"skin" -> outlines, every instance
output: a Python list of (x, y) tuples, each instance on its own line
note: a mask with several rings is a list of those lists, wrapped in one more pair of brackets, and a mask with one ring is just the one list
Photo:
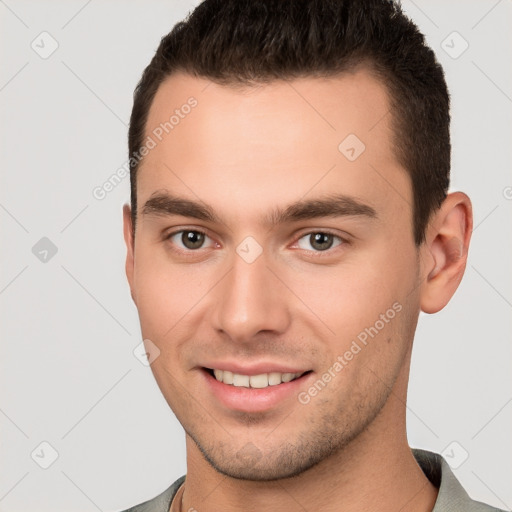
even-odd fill
[[(126, 272), (144, 336), (161, 350), (151, 367), (163, 395), (186, 431), (187, 475), (182, 511), (281, 510), (363, 511), (432, 510), (438, 493), (415, 462), (407, 442), (405, 406), (412, 344), (419, 312), (436, 313), (448, 303), (463, 276), (472, 225), (471, 201), (463, 192), (451, 193), (431, 219), (424, 244), (416, 248), (413, 237), (411, 180), (393, 154), (388, 97), (385, 88), (364, 69), (327, 79), (301, 78), (289, 83), (280, 81), (250, 89), (222, 86), (180, 73), (169, 77), (159, 89), (149, 112), (147, 135), (192, 95), (199, 103), (143, 160), (138, 177), (138, 212), (134, 239), (129, 206), (124, 206), (124, 231), (127, 248)], [(396, 302), (403, 307), (308, 404), (301, 404), (295, 394), (263, 412), (245, 413), (224, 407), (205, 385), (200, 366), (206, 361), (230, 359), (244, 363), (267, 361), (282, 362), (313, 371), (301, 390), (305, 391), (347, 351), (358, 334), (375, 323)], [(263, 220), (274, 210), (299, 200), (322, 198), (334, 192), (345, 194), (374, 209), (376, 215), (327, 216), (269, 225)], [(151, 197), (164, 192), (209, 205), (220, 219), (216, 223), (183, 216), (144, 213), (144, 206)], [(352, 163), (337, 149), (341, 141), (351, 132), (364, 142), (366, 150)], [(179, 236), (164, 237), (181, 229), (202, 230), (207, 234), (203, 248), (186, 249)], [(263, 253), (249, 265), (235, 249), (249, 235), (263, 248)], [(310, 233), (333, 233), (333, 246), (324, 252), (311, 244)]]

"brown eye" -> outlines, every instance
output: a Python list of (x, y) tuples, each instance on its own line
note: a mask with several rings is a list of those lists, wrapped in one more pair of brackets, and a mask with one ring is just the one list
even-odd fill
[(184, 246), (189, 249), (198, 249), (203, 245), (205, 237), (203, 233), (195, 231), (184, 231), (182, 234), (181, 240)]
[(342, 239), (335, 235), (329, 233), (323, 232), (313, 232), (308, 234), (307, 234), (299, 239), (298, 244), (301, 249), (310, 250), (317, 252), (325, 251), (342, 243)]
[(169, 240), (179, 248), (183, 250), (195, 250), (203, 248), (205, 241), (210, 238), (204, 233), (200, 231), (196, 230), (182, 230), (170, 234), (167, 238)]

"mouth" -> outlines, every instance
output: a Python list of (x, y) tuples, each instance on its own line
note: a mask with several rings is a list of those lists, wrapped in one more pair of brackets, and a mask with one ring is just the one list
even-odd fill
[(235, 387), (239, 387), (261, 389), (273, 386), (277, 386), (282, 384), (291, 382), (304, 376), (312, 372), (311, 370), (295, 373), (283, 373), (277, 372), (263, 373), (256, 375), (246, 375), (224, 370), (208, 368), (202, 368), (219, 382)]
[[(208, 399), (213, 399), (212, 403), (217, 405), (225, 413), (229, 414), (238, 412), (251, 413), (263, 413), (273, 411), (283, 410), (293, 406), (295, 399), (302, 389), (308, 386), (316, 378), (313, 370), (304, 371), (299, 368), (287, 368), (282, 364), (280, 369), (276, 364), (262, 365), (255, 365), (250, 369), (237, 368), (233, 362), (230, 370), (206, 367), (198, 367), (207, 391)], [(295, 372), (278, 372), (277, 369), (286, 370), (295, 370)], [(265, 369), (274, 371), (263, 372)]]

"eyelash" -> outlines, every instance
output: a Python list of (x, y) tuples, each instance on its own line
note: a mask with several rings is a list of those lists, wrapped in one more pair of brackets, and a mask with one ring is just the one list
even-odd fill
[[(337, 247), (350, 244), (349, 240), (339, 235), (328, 230), (313, 230), (301, 234), (294, 243), (295, 246), (299, 241), (308, 236), (315, 234), (319, 234), (330, 235), (341, 242), (323, 251), (302, 249), (301, 250), (314, 254), (316, 256), (320, 256), (324, 254), (330, 255)], [(177, 230), (165, 235), (164, 241), (169, 241), (174, 235), (181, 234), (188, 232), (198, 233), (206, 237), (211, 239), (206, 232), (199, 229), (183, 229)], [(200, 247), (199, 249), (173, 249), (183, 254), (198, 252), (204, 247)]]

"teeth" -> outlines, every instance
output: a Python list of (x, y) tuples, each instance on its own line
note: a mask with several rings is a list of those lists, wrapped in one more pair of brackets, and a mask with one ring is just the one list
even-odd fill
[(237, 387), (250, 387), (250, 377), (246, 375), (237, 374), (233, 374), (233, 385)]
[(285, 373), (273, 372), (250, 376), (233, 373), (233, 372), (214, 369), (213, 371), (216, 379), (220, 382), (238, 387), (262, 388), (292, 381), (296, 378), (300, 377), (303, 373)]
[(277, 372), (272, 372), (268, 374), (268, 381), (269, 385), (276, 385), (281, 383), (281, 374)]
[(268, 386), (269, 384), (268, 374), (261, 374), (259, 375), (251, 376), (249, 380), (251, 389), (252, 388), (264, 388)]

